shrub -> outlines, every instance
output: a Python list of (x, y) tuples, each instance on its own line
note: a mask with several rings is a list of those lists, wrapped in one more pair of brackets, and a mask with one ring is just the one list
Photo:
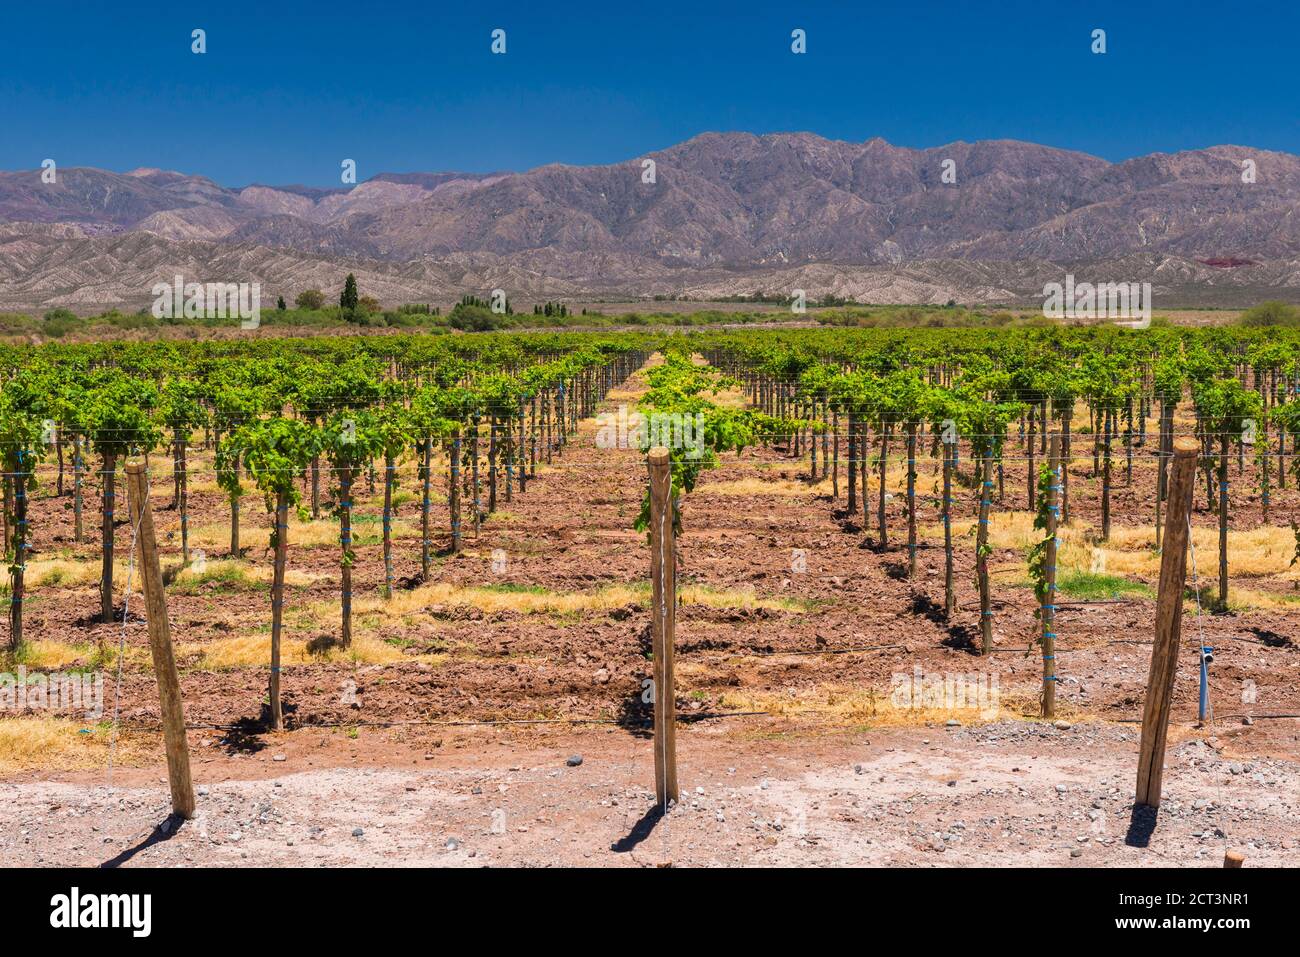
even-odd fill
[(295, 305), (304, 310), (319, 310), (323, 308), (325, 303), (324, 293), (317, 289), (308, 289), (299, 293), (295, 300)]
[(505, 328), (511, 325), (511, 320), (506, 315), (493, 313), (490, 309), (482, 306), (460, 303), (453, 308), (448, 318), (449, 324), (455, 329), (472, 332), (490, 331)]
[(1300, 309), (1293, 305), (1282, 301), (1275, 300), (1263, 302), (1246, 311), (1241, 317), (1240, 321), (1243, 326), (1291, 326), (1300, 325)]

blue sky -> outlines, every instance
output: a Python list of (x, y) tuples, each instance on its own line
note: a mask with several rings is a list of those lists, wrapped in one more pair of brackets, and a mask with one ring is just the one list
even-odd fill
[[(1128, 2), (740, 3), (610, 0), (597, 4), (528, 3), (261, 2), (105, 4), (8, 4), (0, 33), (0, 169), (35, 168), (48, 156), (67, 166), (175, 168), (234, 186), (252, 183), (338, 185), (341, 159), (356, 159), (359, 180), (382, 171), (524, 169), (550, 162), (607, 164), (673, 144), (705, 130), (804, 131), (857, 141), (879, 135), (896, 144), (923, 148), (960, 140), (1014, 137), (1114, 158), (1228, 143), (1300, 153), (1300, 74), (1295, 67), (1300, 5), (1289, 3)], [(490, 54), (490, 32), (507, 30), (507, 54)], [(190, 53), (192, 29), (207, 30), (207, 54)], [(1090, 53), (1092, 29), (1107, 30), (1107, 54)], [(791, 54), (790, 32), (807, 30), (808, 53)]]

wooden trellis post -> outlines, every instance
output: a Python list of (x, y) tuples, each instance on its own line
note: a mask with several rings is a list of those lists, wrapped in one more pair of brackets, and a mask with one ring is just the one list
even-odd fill
[(169, 775), (173, 812), (181, 818), (190, 819), (195, 811), (195, 796), (192, 783), (180, 687), (173, 651), (148, 491), (147, 465), (143, 460), (133, 459), (126, 463), (129, 511), (140, 553), (140, 570), (154, 670), (159, 690), (160, 710)]
[(1177, 666), (1189, 533), (1189, 522), (1200, 443), (1193, 437), (1181, 437), (1173, 442), (1173, 461), (1168, 487), (1167, 510), (1156, 611), (1155, 638), (1150, 665), (1140, 744), (1135, 803), (1159, 809), (1169, 714)]
[(675, 576), (675, 546), (672, 509), (670, 454), (667, 448), (657, 447), (649, 451), (651, 560), (652, 605), (652, 642), (654, 673), (654, 741), (656, 802), (665, 813), (670, 802), (679, 799), (675, 744), (675, 696), (673, 663), (676, 597)]

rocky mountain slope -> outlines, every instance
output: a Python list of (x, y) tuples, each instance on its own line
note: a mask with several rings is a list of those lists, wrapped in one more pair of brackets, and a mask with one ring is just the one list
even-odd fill
[[(1179, 298), (1253, 301), (1263, 295), (1300, 298), (1300, 157), (1228, 145), (1112, 163), (1084, 154), (1013, 141), (963, 142), (921, 151), (893, 146), (878, 138), (855, 144), (805, 134), (707, 133), (668, 149), (605, 167), (546, 166), (514, 174), (383, 173), (355, 186), (328, 189), (255, 185), (230, 189), (198, 176), (145, 168), (122, 174), (87, 168), (60, 169), (55, 184), (42, 183), (40, 170), (0, 173), (0, 308), (138, 306), (147, 302), (152, 284), (180, 271), (197, 281), (262, 281), (266, 297), (316, 285), (331, 289), (350, 270), (382, 301), (435, 300), (501, 285), (516, 296), (733, 295), (798, 288), (868, 301), (1022, 301), (1067, 269), (1100, 281), (1148, 281)], [(1254, 182), (1242, 182), (1245, 161), (1254, 165)], [(654, 160), (653, 183), (643, 175), (645, 159)]]

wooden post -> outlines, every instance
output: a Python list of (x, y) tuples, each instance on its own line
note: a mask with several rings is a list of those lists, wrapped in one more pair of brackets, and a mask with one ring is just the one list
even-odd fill
[(1111, 527), (1110, 498), (1112, 474), (1112, 429), (1113, 413), (1107, 409), (1102, 415), (1103, 442), (1102, 491), (1101, 513), (1102, 517), (1102, 533), (1101, 537), (1104, 542), (1109, 540)]
[(1168, 486), (1169, 495), (1157, 601), (1155, 635), (1144, 705), (1135, 804), (1159, 808), (1169, 714), (1177, 666), (1189, 530), (1188, 521), (1192, 505), (1197, 457), (1201, 444), (1193, 437), (1182, 437), (1173, 442), (1173, 464)]
[(1061, 456), (1062, 460), (1061, 469), (1061, 494), (1060, 499), (1061, 511), (1059, 524), (1069, 524), (1069, 471), (1071, 456), (1071, 431), (1072, 405), (1068, 402), (1062, 413)]
[(20, 448), (17, 452), (17, 467), (12, 478), (12, 504), (14, 520), (12, 532), (12, 545), (13, 561), (10, 566), (11, 584), (10, 613), (10, 650), (17, 653), (23, 643), (23, 606), (26, 595), (25, 584), (25, 568), (29, 549), (28, 540), (28, 495), (29, 475), (34, 479), (35, 463), (27, 464), (24, 450)]
[(1050, 439), (1049, 454), (1049, 468), (1053, 471), (1048, 493), (1047, 510), (1048, 537), (1044, 557), (1044, 598), (1041, 605), (1043, 681), (1041, 715), (1045, 718), (1055, 717), (1055, 694), (1057, 681), (1055, 659), (1055, 621), (1057, 592), (1056, 577), (1061, 481), (1060, 436), (1053, 434)]
[(182, 547), (182, 560), (185, 565), (190, 565), (190, 557), (188, 523), (188, 485), (186, 447), (187, 437), (177, 442), (178, 453), (177, 458), (178, 473), (176, 479), (178, 486), (177, 506), (179, 511)]
[(917, 551), (916, 498), (915, 490), (917, 474), (916, 469), (917, 423), (911, 420), (906, 426), (907, 482), (906, 495), (908, 518), (908, 578), (913, 581), (916, 575)]
[(476, 413), (472, 418), (473, 430), (470, 445), (470, 451), (472, 462), (471, 475), (474, 534), (476, 540), (480, 537), (482, 515), (481, 510), (481, 489), (479, 467), (479, 436), (481, 423), (479, 417)]
[[(824, 479), (827, 475), (829, 468), (830, 435), (827, 429), (823, 429), (821, 434), (822, 454), (822, 470), (821, 477)], [(822, 420), (824, 426), (826, 417), (827, 399), (822, 399)]]
[(84, 537), (83, 516), (84, 456), (84, 438), (74, 435), (74, 457), (73, 461), (74, 469), (74, 543), (81, 544)]
[(983, 440), (982, 467), (976, 473), (982, 475), (976, 539), (976, 568), (980, 607), (981, 655), (992, 653), (993, 637), (991, 599), (991, 587), (988, 570), (988, 556), (986, 548), (989, 536), (989, 526), (993, 480), (993, 436), (986, 436)]
[(945, 563), (944, 580), (944, 613), (945, 621), (950, 621), (956, 608), (954, 581), (952, 528), (952, 495), (953, 473), (955, 465), (956, 444), (943, 440), (941, 446), (943, 456), (942, 467), (943, 472), (942, 477), (943, 494), (942, 511), (944, 530)]
[(831, 427), (834, 434), (833, 441), (832, 484), (832, 498), (838, 502), (839, 490), (839, 480), (840, 440), (838, 408), (832, 411), (832, 423)]
[(383, 553), (385, 568), (385, 582), (383, 591), (385, 599), (392, 599), (393, 568), (392, 553), (392, 509), (393, 488), (396, 477), (396, 470), (392, 454), (385, 454), (384, 487), (384, 500), (382, 526), (383, 544)]
[(135, 458), (126, 463), (129, 511), (140, 550), (141, 577), (154, 670), (159, 689), (160, 709), (169, 774), (173, 813), (182, 818), (192, 818), (195, 808), (195, 798), (191, 775), (181, 693), (171, 640), (163, 585), (148, 493), (147, 467), (144, 461)]
[(676, 595), (675, 580), (675, 550), (671, 480), (670, 453), (665, 447), (650, 449), (647, 459), (650, 476), (650, 505), (652, 612), (652, 642), (654, 669), (654, 725), (656, 802), (667, 813), (669, 801), (677, 801), (679, 797), (676, 766), (675, 731), (674, 644)]
[(1221, 446), (1219, 478), (1219, 582), (1217, 606), (1221, 610), (1226, 610), (1228, 599), (1228, 555), (1229, 479), (1228, 462), (1230, 447), (1229, 435), (1225, 432), (1220, 437)]
[(857, 436), (858, 429), (856, 416), (850, 411), (847, 417), (846, 439), (847, 443), (847, 472), (848, 478), (847, 509), (850, 520), (855, 516), (857, 505), (857, 476), (858, 472), (857, 457), (858, 453)]
[(452, 431), (452, 448), (450, 466), (450, 485), (448, 495), (452, 538), (451, 545), (453, 553), (459, 553), (462, 548), (461, 513), (460, 505), (461, 495), (460, 482), (461, 460), (461, 443), (460, 428)]
[(1225, 850), (1224, 868), (1241, 868), (1245, 860), (1245, 855), (1239, 851)]
[(289, 493), (282, 490), (277, 495), (275, 522), (272, 595), (271, 659), (268, 690), (270, 706), (271, 731), (283, 731), (283, 717), (280, 690), (280, 659), (283, 612), (283, 601), (288, 542)]
[(320, 515), (320, 458), (318, 453), (311, 459), (311, 476), (312, 516), (313, 520), (319, 519)]
[(341, 551), (340, 559), (341, 583), (341, 647), (347, 648), (351, 647), (352, 629), (352, 537), (351, 522), (353, 486), (356, 479), (356, 469), (349, 465), (338, 469), (339, 493), (338, 511), (340, 524), (339, 540)]
[(421, 457), (421, 476), (422, 500), (421, 531), (422, 535), (421, 556), (421, 580), (426, 583), (430, 580), (431, 557), (430, 520), (431, 498), (431, 478), (432, 438), (427, 436), (422, 440)]
[(1028, 510), (1033, 513), (1036, 509), (1037, 475), (1035, 462), (1036, 417), (1035, 413), (1036, 405), (1031, 403), (1028, 409), (1028, 425), (1026, 446), (1028, 461)]
[(880, 550), (884, 551), (888, 545), (888, 534), (886, 518), (886, 488), (888, 445), (891, 427), (888, 422), (882, 421), (879, 433), (880, 443), (879, 478), (880, 483), (877, 512), (878, 536)]
[(103, 458), (102, 491), (102, 565), (100, 586), (101, 596), (101, 622), (112, 624), (114, 615), (113, 592), (114, 526), (116, 454), (104, 453)]

